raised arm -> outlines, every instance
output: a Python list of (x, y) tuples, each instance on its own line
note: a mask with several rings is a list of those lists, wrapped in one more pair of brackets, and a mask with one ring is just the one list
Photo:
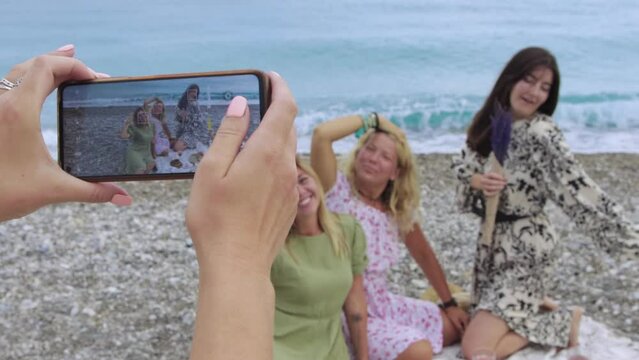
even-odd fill
[(120, 138), (125, 139), (129, 139), (130, 137), (129, 128), (131, 125), (133, 120), (132, 115), (129, 115), (125, 120), (123, 126), (123, 127), (120, 132)]
[(334, 185), (336, 180), (337, 168), (337, 159), (332, 147), (332, 143), (356, 132), (363, 124), (362, 118), (357, 115), (350, 115), (333, 119), (325, 122), (319, 125), (314, 129), (311, 146), (311, 154), (310, 159), (312, 168), (317, 172), (323, 187), (326, 192)]

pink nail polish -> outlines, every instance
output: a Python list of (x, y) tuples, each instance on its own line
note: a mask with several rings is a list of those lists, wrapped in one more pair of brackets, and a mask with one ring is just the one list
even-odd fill
[(56, 51), (63, 52), (69, 51), (73, 49), (74, 47), (74, 45), (72, 44), (67, 44), (57, 49)]
[(132, 198), (129, 196), (119, 194), (115, 194), (112, 198), (110, 202), (115, 205), (118, 206), (128, 206), (132, 204)]
[(91, 68), (89, 67), (87, 67), (94, 75), (97, 79), (99, 77), (97, 72)]
[(246, 111), (247, 107), (247, 99), (241, 96), (235, 96), (229, 105), (228, 110), (227, 108), (226, 116), (231, 117), (239, 117), (243, 116)]

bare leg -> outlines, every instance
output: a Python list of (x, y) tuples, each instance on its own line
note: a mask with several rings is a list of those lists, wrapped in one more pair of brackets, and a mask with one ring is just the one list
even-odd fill
[(174, 150), (179, 153), (180, 153), (186, 149), (186, 145), (181, 139), (177, 139), (174, 145)]
[[(465, 358), (470, 359), (475, 351), (482, 350), (490, 350), (496, 353), (498, 345), (506, 335), (511, 332), (505, 321), (487, 311), (480, 310), (471, 320), (465, 331), (462, 341), (462, 351)], [(517, 350), (514, 348), (513, 352)]]
[(579, 341), (578, 341), (580, 325), (581, 318), (584, 311), (584, 309), (580, 307), (574, 307), (572, 313), (573, 314), (570, 333), (568, 347), (571, 348), (579, 345)]
[(512, 331), (510, 331), (501, 339), (497, 345), (495, 353), (496, 353), (498, 359), (503, 359), (516, 352), (524, 347), (528, 344), (528, 340), (516, 333)]
[(411, 344), (405, 351), (398, 355), (397, 360), (431, 360), (433, 356), (432, 348), (430, 343), (426, 340), (422, 340)]

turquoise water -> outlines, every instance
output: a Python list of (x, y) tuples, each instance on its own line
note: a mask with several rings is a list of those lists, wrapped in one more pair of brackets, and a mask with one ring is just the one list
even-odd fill
[[(18, 61), (68, 43), (76, 44), (79, 57), (94, 69), (114, 75), (139, 75), (249, 68), (277, 71), (287, 79), (298, 101), (300, 110), (297, 122), (300, 151), (308, 151), (311, 130), (315, 124), (334, 116), (375, 110), (397, 120), (405, 128), (415, 152), (456, 152), (464, 140), (464, 129), (488, 92), (505, 62), (520, 48), (533, 45), (544, 46), (557, 55), (562, 75), (561, 99), (555, 118), (564, 131), (573, 150), (581, 152), (639, 151), (639, 4), (635, 1), (541, 1), (516, 4), (499, 1), (456, 1), (328, 0), (315, 2), (238, 0), (221, 4), (209, 1), (132, 1), (114, 0), (106, 2), (74, 1), (25, 1), (3, 0), (0, 7), (4, 16), (0, 28), (4, 50), (0, 54), (0, 67), (5, 70)], [(56, 115), (53, 98), (49, 98), (43, 110), (43, 131), (50, 148), (55, 148)], [(338, 144), (339, 151), (349, 148), (352, 138)]]

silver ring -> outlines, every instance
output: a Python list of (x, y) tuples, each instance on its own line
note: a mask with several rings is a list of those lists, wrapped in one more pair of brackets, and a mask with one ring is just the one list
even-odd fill
[(5, 78), (2, 78), (0, 81), (0, 89), (5, 90), (11, 90), (19, 86), (22, 80), (22, 78), (17, 79), (15, 83)]

